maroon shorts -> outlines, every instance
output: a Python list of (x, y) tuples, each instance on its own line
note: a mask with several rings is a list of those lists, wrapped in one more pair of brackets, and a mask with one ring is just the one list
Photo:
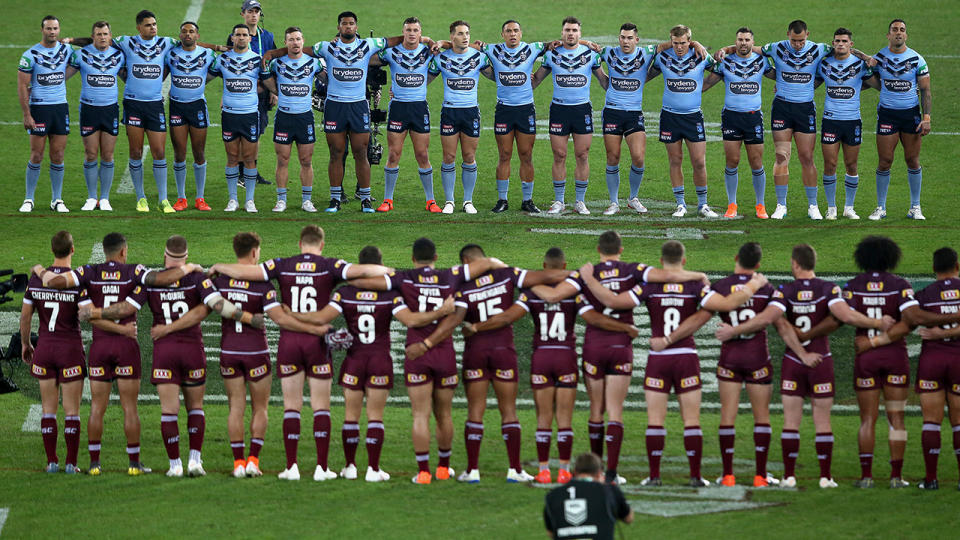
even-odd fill
[(869, 390), (878, 389), (884, 386), (901, 387), (905, 388), (909, 387), (909, 360), (905, 352), (901, 350), (890, 350), (882, 348), (869, 351), (855, 357), (854, 366), (854, 376), (855, 390)]
[(331, 379), (333, 371), (324, 338), (309, 334), (290, 332), (283, 332), (280, 337), (277, 355), (277, 365), (278, 377), (283, 378), (303, 372), (309, 377), (321, 379)]
[(576, 388), (578, 379), (577, 366), (577, 357), (575, 349), (557, 348), (536, 348), (533, 353), (531, 361), (531, 385), (534, 390), (550, 387), (569, 388)]
[(459, 382), (459, 375), (457, 371), (456, 356), (451, 341), (446, 341), (447, 345), (434, 348), (415, 360), (405, 359), (404, 365), (405, 383), (407, 387), (423, 385), (432, 382), (435, 388), (455, 388)]
[(515, 382), (519, 380), (517, 356), (513, 346), (497, 347), (465, 350), (463, 354), (463, 379), (465, 383), (486, 380), (497, 380), (505, 382)]
[(698, 390), (702, 387), (700, 375), (700, 365), (698, 355), (690, 353), (680, 354), (649, 354), (644, 379), (644, 389), (657, 392), (669, 393), (672, 387), (677, 394)]
[(614, 346), (602, 348), (592, 348), (584, 347), (582, 354), (584, 375), (589, 378), (596, 379), (601, 379), (608, 375), (631, 375), (633, 366), (633, 352), (631, 346)]
[(934, 351), (922, 352), (919, 358), (917, 372), (917, 379), (915, 389), (916, 393), (927, 393), (945, 390), (960, 396), (960, 358), (947, 352)]
[(242, 354), (221, 352), (220, 371), (222, 377), (226, 379), (242, 377), (246, 380), (252, 382), (257, 381), (269, 376), (271, 372), (270, 358), (268, 353), (260, 353)]
[(67, 340), (46, 338), (39, 341), (33, 355), (33, 361), (31, 367), (31, 374), (38, 379), (54, 379), (59, 383), (65, 383), (83, 379), (85, 375), (85, 358), (82, 341), (78, 340)]
[(206, 359), (202, 341), (185, 340), (175, 337), (168, 337), (154, 342), (153, 347), (153, 361), (151, 379), (151, 384), (174, 384), (184, 386), (198, 386), (205, 383), (205, 377)]
[(132, 338), (120, 336), (100, 336), (93, 340), (89, 353), (89, 377), (91, 381), (99, 381), (110, 382), (116, 379), (141, 379), (141, 355), (137, 340)]
[(345, 388), (356, 390), (361, 390), (365, 388), (388, 389), (393, 388), (393, 364), (389, 353), (378, 353), (358, 352), (356, 353), (348, 353), (341, 366), (339, 384)]
[(782, 360), (781, 379), (781, 395), (818, 398), (832, 398), (835, 392), (833, 359), (831, 355), (825, 355), (820, 364), (812, 368), (786, 355)]
[(766, 351), (756, 355), (734, 350), (724, 347), (721, 352), (717, 368), (717, 380), (740, 383), (745, 382), (749, 384), (771, 384), (773, 379), (772, 364)]

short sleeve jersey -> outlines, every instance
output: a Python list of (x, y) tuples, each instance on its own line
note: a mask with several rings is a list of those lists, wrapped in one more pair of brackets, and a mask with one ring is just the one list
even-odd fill
[[(947, 278), (930, 284), (916, 295), (916, 299), (922, 309), (937, 314), (953, 314), (960, 313), (960, 278)], [(934, 352), (953, 356), (955, 358), (960, 358), (960, 340), (948, 338), (941, 340), (922, 340), (921, 356)], [(958, 326), (953, 324), (943, 327), (948, 329)]]
[[(455, 296), (455, 306), (466, 309), (465, 321), (472, 323), (482, 322), (504, 311), (512, 305), (516, 288), (522, 287), (526, 274), (526, 270), (509, 267), (494, 270), (462, 284)], [(499, 329), (478, 333), (465, 339), (465, 346), (472, 349), (484, 349), (508, 346), (513, 346), (513, 327), (509, 325)]]
[(192, 51), (185, 50), (179, 45), (170, 50), (167, 55), (166, 66), (169, 71), (171, 81), (169, 95), (171, 100), (182, 103), (187, 103), (205, 99), (205, 88), (208, 73), (215, 60), (215, 56), (212, 50), (197, 45)]
[[(273, 258), (260, 264), (265, 281), (272, 279), (277, 281), (282, 303), (296, 313), (317, 311), (326, 306), (336, 285), (347, 280), (346, 274), (350, 264), (343, 260), (324, 257), (311, 254), (301, 254), (288, 258)], [(281, 329), (281, 337), (289, 331)]]
[(605, 47), (601, 53), (602, 60), (607, 64), (609, 81), (605, 96), (605, 107), (613, 109), (628, 111), (642, 111), (643, 89), (651, 66), (656, 55), (656, 48), (652, 46), (637, 47), (633, 53), (629, 55), (625, 54), (620, 47)]
[(351, 102), (364, 101), (366, 97), (366, 78), (371, 58), (386, 47), (386, 40), (382, 38), (355, 38), (351, 43), (322, 41), (315, 44), (313, 48), (315, 55), (323, 59), (328, 71), (328, 99), (339, 102)]
[[(794, 326), (804, 331), (808, 331), (830, 315), (830, 306), (837, 302), (843, 301), (840, 287), (833, 283), (816, 278), (810, 279), (799, 279), (789, 283), (783, 284), (778, 287), (779, 295), (769, 302), (781, 309), (790, 323)], [(823, 335), (802, 344), (807, 351), (818, 353), (825, 356), (830, 354), (829, 336)], [(789, 349), (784, 353), (787, 357), (799, 362)]]
[(817, 78), (824, 82), (825, 94), (823, 117), (838, 120), (860, 120), (860, 94), (864, 81), (872, 77), (873, 71), (861, 60), (851, 55), (847, 59), (841, 60), (831, 55), (824, 58), (818, 69)]
[(478, 107), (478, 85), (481, 71), (490, 66), (487, 55), (469, 47), (463, 54), (457, 54), (451, 49), (445, 50), (433, 58), (431, 72), (439, 73), (443, 79), (444, 90), (443, 107), (460, 108)]
[[(650, 317), (651, 337), (665, 337), (678, 327), (686, 319), (698, 311), (703, 299), (711, 289), (698, 280), (681, 283), (643, 283), (631, 289), (631, 293), (637, 305), (645, 304)], [(692, 353), (695, 349), (695, 342), (693, 336), (689, 336), (669, 345), (666, 350), (675, 349), (690, 349)]]
[(82, 48), (74, 50), (70, 60), (70, 65), (79, 71), (81, 79), (81, 87), (80, 102), (92, 106), (104, 106), (116, 104), (118, 100), (118, 90), (119, 72), (126, 66), (123, 51), (111, 45), (101, 51), (91, 44)]
[(591, 76), (594, 70), (600, 68), (600, 55), (584, 45), (578, 45), (572, 49), (561, 46), (545, 53), (542, 66), (552, 72), (554, 83), (552, 103), (564, 105), (578, 105), (590, 102)]
[(429, 47), (423, 44), (419, 44), (412, 50), (406, 49), (402, 44), (382, 49), (379, 53), (380, 60), (389, 66), (391, 74), (391, 91), (393, 95), (392, 99), (401, 102), (418, 102), (426, 100), (427, 92), (427, 82), (432, 58)]
[[(429, 267), (423, 267), (396, 272), (386, 277), (388, 290), (399, 290), (408, 309), (415, 313), (420, 313), (439, 310), (446, 298), (454, 294), (465, 281), (469, 279), (469, 266), (458, 266), (447, 269), (436, 269)], [(428, 337), (435, 329), (438, 323), (433, 323), (420, 327), (407, 329), (407, 344), (419, 342)]]
[(18, 71), (31, 75), (30, 88), (30, 105), (43, 105), (67, 103), (65, 70), (69, 64), (74, 48), (58, 42), (51, 48), (44, 47), (42, 43), (38, 43), (26, 51), (19, 60)]
[[(67, 341), (80, 342), (81, 338), (78, 314), (79, 306), (89, 302), (85, 290), (79, 287), (59, 290), (44, 287), (39, 277), (32, 274), (23, 298), (24, 305), (32, 305), (38, 315), (39, 321), (38, 337), (42, 341), (48, 339)], [(65, 267), (49, 267), (45, 269), (58, 274), (69, 273), (72, 269)]]
[(792, 103), (809, 103), (814, 101), (814, 91), (815, 79), (820, 62), (830, 51), (830, 47), (826, 45), (807, 41), (800, 51), (794, 50), (789, 39), (765, 45), (762, 49), (763, 55), (769, 59), (776, 71), (776, 84), (775, 97)]
[(285, 56), (272, 60), (269, 69), (271, 75), (275, 78), (278, 91), (278, 110), (291, 114), (300, 114), (312, 111), (312, 92), (314, 81), (322, 73), (323, 69), (318, 59), (302, 54), (299, 58), (295, 59)]
[[(780, 294), (771, 285), (765, 285), (754, 294), (748, 301), (731, 311), (717, 313), (724, 323), (734, 326), (747, 322), (763, 311), (771, 301)], [(722, 343), (722, 350), (736, 354), (741, 357), (748, 356), (755, 358), (765, 358), (769, 356), (767, 343), (766, 328), (755, 333), (742, 335)], [(712, 284), (710, 290), (704, 297), (704, 303), (713, 295), (727, 296), (744, 288), (746, 283), (751, 279), (752, 274), (733, 274)]]
[[(153, 326), (164, 324), (170, 325), (195, 307), (215, 301), (221, 296), (211, 280), (207, 278), (200, 272), (192, 272), (179, 281), (174, 283), (167, 287), (161, 287), (137, 286), (126, 300), (139, 310), (144, 304), (149, 304), (153, 319)], [(198, 342), (203, 342), (200, 323), (170, 334), (161, 339), (177, 339)]]
[(576, 317), (584, 302), (583, 297), (579, 294), (556, 303), (548, 303), (528, 289), (523, 289), (515, 304), (526, 310), (532, 318), (534, 326), (533, 343), (533, 349), (548, 349), (552, 348), (573, 349), (576, 341), (575, 328)]
[(123, 98), (138, 101), (159, 101), (163, 99), (162, 88), (164, 73), (164, 65), (168, 52), (180, 43), (176, 40), (168, 37), (156, 36), (150, 39), (144, 39), (138, 35), (117, 37), (114, 41), (114, 45), (123, 51), (126, 59), (127, 77), (124, 88)]
[[(270, 282), (253, 282), (233, 279), (220, 274), (214, 281), (214, 285), (223, 297), (236, 305), (237, 309), (254, 314), (265, 313), (269, 310), (280, 305), (276, 291)], [(223, 318), (221, 330), (221, 352), (226, 353), (237, 353), (241, 354), (258, 353), (264, 354), (268, 353), (266, 331), (262, 328), (258, 329), (238, 321)]]
[[(874, 273), (861, 273), (844, 285), (843, 292), (844, 298), (851, 308), (873, 319), (881, 319), (884, 315), (888, 315), (899, 321), (903, 310), (918, 304), (911, 286), (905, 279), (890, 273)], [(906, 345), (905, 340), (900, 340), (894, 343), (863, 353), (870, 356), (883, 350), (901, 352), (906, 356)], [(873, 336), (877, 334), (876, 329), (866, 329), (858, 328), (855, 334)]]
[(528, 43), (520, 42), (516, 48), (508, 48), (505, 43), (487, 45), (485, 52), (493, 69), (497, 86), (497, 104), (512, 106), (527, 105), (533, 103), (533, 91), (531, 83), (531, 73), (538, 58), (546, 52), (543, 42)]
[(350, 285), (339, 288), (332, 296), (329, 304), (340, 312), (347, 324), (347, 328), (354, 338), (353, 342), (348, 352), (349, 355), (366, 354), (389, 358), (391, 345), (390, 326), (393, 314), (408, 309), (399, 291), (371, 291), (359, 289)]
[(923, 57), (909, 47), (900, 53), (893, 53), (886, 47), (875, 55), (878, 63), (874, 70), (879, 74), (881, 84), (879, 102), (879, 106), (888, 109), (911, 109), (919, 105), (918, 87), (917, 83), (920, 78), (929, 76), (929, 68)]
[(745, 59), (736, 54), (728, 54), (718, 63), (714, 64), (713, 71), (724, 80), (725, 88), (724, 109), (739, 112), (753, 112), (762, 108), (762, 99), (761, 92), (764, 75), (773, 69), (762, 55), (751, 52)]
[(688, 114), (700, 111), (703, 84), (705, 71), (714, 65), (714, 59), (708, 55), (704, 60), (697, 57), (695, 51), (691, 49), (681, 58), (677, 56), (674, 50), (670, 48), (660, 52), (655, 58), (655, 65), (663, 75), (664, 87), (662, 102), (663, 110), (679, 114)]
[(257, 85), (258, 81), (269, 77), (269, 72), (262, 67), (262, 57), (258, 54), (249, 49), (241, 54), (231, 51), (224, 52), (216, 57), (210, 69), (213, 74), (219, 76), (223, 79), (222, 111), (237, 114), (249, 114), (258, 112), (258, 104)]
[[(103, 263), (81, 266), (74, 270), (75, 281), (79, 287), (86, 289), (89, 298), (95, 307), (106, 308), (113, 304), (124, 301), (138, 285), (145, 285), (145, 278), (151, 271), (142, 265), (136, 264), (126, 264), (113, 261), (108, 261)], [(93, 339), (117, 335), (93, 326)], [(135, 314), (116, 322), (127, 324), (137, 320)]]
[[(630, 290), (637, 284), (645, 281), (649, 267), (641, 263), (631, 263), (620, 261), (606, 261), (594, 264), (594, 277), (605, 287), (618, 294)], [(627, 333), (609, 331), (594, 327), (588, 324), (586, 328), (584, 346), (592, 348), (600, 348), (612, 346), (630, 346), (631, 338)], [(633, 310), (614, 310), (603, 305), (580, 280), (579, 275), (569, 277), (567, 282), (572, 284), (582, 292), (585, 302), (605, 315), (624, 323), (634, 325)]]

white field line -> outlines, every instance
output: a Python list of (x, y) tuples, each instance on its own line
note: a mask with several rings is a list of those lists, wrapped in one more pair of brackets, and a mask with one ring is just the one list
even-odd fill
[(0, 534), (2, 534), (2, 530), (9, 515), (10, 508), (0, 508)]
[(40, 404), (31, 404), (21, 428), (22, 432), (40, 432), (42, 411), (42, 408)]

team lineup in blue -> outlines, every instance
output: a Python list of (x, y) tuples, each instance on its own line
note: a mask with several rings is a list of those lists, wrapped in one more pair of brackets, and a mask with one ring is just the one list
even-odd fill
[[(219, 76), (223, 85), (221, 128), (227, 159), (224, 175), (229, 194), (223, 211), (257, 212), (256, 185), (268, 184), (256, 166), (261, 137), (267, 132), (273, 105), (273, 139), (277, 160), (275, 213), (287, 210), (291, 146), (297, 145), (302, 211), (316, 212), (312, 197), (314, 179), (315, 109), (323, 111), (322, 126), (328, 147), (329, 212), (341, 212), (345, 160), (353, 154), (356, 183), (355, 195), (363, 212), (391, 212), (405, 139), (411, 140), (428, 212), (476, 214), (473, 198), (479, 173), (475, 158), (482, 128), (477, 91), (481, 75), (497, 85), (493, 127), (499, 156), (494, 175), (498, 201), (491, 212), (507, 212), (513, 154), (518, 158), (523, 213), (541, 213), (534, 201), (533, 151), (538, 127), (533, 90), (547, 78), (554, 80), (549, 118), (554, 199), (543, 212), (556, 216), (567, 211), (567, 153), (573, 137), (574, 213), (589, 215), (585, 197), (590, 176), (589, 154), (594, 132), (602, 130), (606, 161), (605, 178), (610, 200), (605, 216), (621, 211), (621, 151), (625, 142), (629, 155), (627, 208), (640, 214), (648, 213), (639, 196), (643, 179), (646, 138), (642, 105), (644, 84), (662, 74), (663, 103), (659, 121), (659, 139), (666, 147), (677, 219), (687, 214), (683, 167), (685, 145), (692, 169), (699, 217), (721, 217), (709, 206), (701, 93), (722, 82), (725, 90), (721, 126), (725, 157), (724, 181), (728, 202), (723, 218), (741, 216), (737, 200), (741, 151), (745, 147), (754, 190), (753, 215), (781, 220), (786, 216), (790, 161), (795, 147), (810, 220), (860, 219), (853, 206), (860, 182), (858, 156), (862, 135), (860, 92), (869, 88), (880, 91), (876, 120), (876, 206), (869, 219), (885, 219), (890, 171), (897, 145), (902, 146), (911, 198), (904, 206), (908, 218), (924, 219), (920, 204), (922, 179), (921, 138), (930, 132), (932, 99), (928, 66), (921, 55), (907, 46), (907, 23), (897, 18), (886, 29), (889, 45), (872, 56), (854, 48), (852, 31), (838, 27), (830, 43), (811, 42), (804, 21), (790, 21), (785, 39), (758, 47), (748, 27), (733, 32), (734, 42), (710, 56), (685, 25), (671, 27), (668, 40), (656, 46), (640, 46), (636, 24), (622, 24), (617, 47), (603, 47), (581, 39), (581, 24), (574, 16), (561, 20), (561, 40), (525, 43), (520, 22), (509, 20), (502, 24), (502, 43), (472, 40), (468, 21), (451, 22), (448, 40), (426, 38), (417, 17), (404, 19), (399, 37), (360, 38), (357, 15), (349, 11), (337, 15), (338, 37), (309, 46), (300, 27), (286, 28), (281, 44), (257, 24), (262, 13), (259, 1), (243, 1), (244, 23), (234, 26), (226, 46), (201, 42), (196, 22), (181, 23), (178, 39), (161, 36), (154, 13), (144, 10), (136, 15), (136, 34), (118, 36), (107, 21), (94, 22), (91, 37), (61, 38), (59, 20), (52, 15), (42, 19), (42, 41), (24, 53), (19, 66), (18, 94), (31, 144), (22, 212), (31, 212), (47, 147), (53, 212), (69, 212), (62, 195), (65, 147), (71, 127), (65, 80), (78, 72), (82, 79), (79, 114), (85, 157), (83, 172), (88, 194), (81, 210), (112, 210), (110, 194), (116, 168), (113, 156), (121, 122), (129, 141), (129, 169), (138, 211), (148, 212), (151, 206), (144, 185), (144, 142), (148, 143), (158, 206), (163, 213), (212, 209), (205, 199), (207, 131), (210, 121), (204, 87)], [(434, 193), (434, 175), (430, 156), (431, 116), (426, 100), (428, 83), (439, 76), (444, 90), (440, 118), (442, 199)], [(773, 169), (776, 206), (768, 216), (766, 208), (765, 127), (761, 102), (763, 78), (775, 80), (775, 95), (769, 119), (776, 155)], [(368, 152), (372, 123), (386, 122), (388, 148), (381, 205), (375, 205)], [(368, 76), (381, 65), (390, 69), (390, 105), (384, 119), (372, 108)], [(827, 88), (820, 121), (822, 176), (815, 165), (818, 114), (813, 91), (821, 84)], [(599, 127), (594, 125), (590, 85), (594, 76), (606, 94)], [(166, 137), (172, 140), (176, 199), (168, 195)], [(192, 206), (187, 198), (188, 142), (195, 184)], [(825, 215), (817, 202), (821, 182), (827, 203)], [(457, 199), (457, 150), (460, 154), (460, 203)], [(164, 110), (164, 81), (169, 80), (169, 109)], [(837, 202), (838, 178), (843, 177), (842, 205)], [(122, 81), (122, 114), (117, 100)], [(843, 171), (837, 171), (842, 148)]]

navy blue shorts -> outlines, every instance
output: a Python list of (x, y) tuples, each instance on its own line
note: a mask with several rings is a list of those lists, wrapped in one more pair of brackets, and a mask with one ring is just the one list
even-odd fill
[(722, 137), (724, 141), (743, 141), (744, 144), (763, 144), (764, 140), (764, 131), (762, 123), (762, 111), (741, 112), (724, 109), (721, 114), (721, 125)]
[(572, 133), (575, 134), (593, 134), (592, 113), (592, 105), (589, 103), (574, 105), (566, 105), (551, 102), (549, 116), (549, 135), (567, 136)]
[(637, 132), (645, 132), (644, 116), (642, 111), (629, 111), (609, 108), (605, 107), (602, 111), (601, 117), (604, 135), (612, 135), (627, 136)]
[(243, 114), (231, 113), (224, 111), (222, 114), (222, 137), (225, 142), (229, 142), (241, 137), (250, 142), (257, 142), (260, 136), (259, 127), (259, 113), (245, 113)]
[(889, 135), (901, 132), (912, 133), (917, 133), (922, 120), (919, 105), (909, 109), (891, 109), (880, 107), (877, 110), (877, 135)]
[(662, 109), (660, 116), (660, 131), (659, 140), (664, 143), (674, 143), (685, 139), (692, 142), (701, 142), (705, 141), (704, 125), (702, 112), (683, 114), (673, 113)]
[(69, 114), (69, 109), (67, 103), (61, 104), (39, 105), (30, 105), (30, 112), (35, 124), (35, 128), (29, 131), (30, 135), (42, 136), (55, 135), (68, 135), (70, 127)]
[(169, 123), (171, 127), (185, 125), (200, 129), (206, 129), (208, 126), (208, 113), (205, 99), (200, 99), (190, 102), (184, 103), (170, 100), (169, 113)]
[(401, 133), (410, 130), (417, 133), (430, 133), (430, 116), (427, 101), (407, 102), (393, 101), (390, 102), (388, 107), (387, 130), (391, 132), (397, 132)]
[(98, 106), (80, 103), (79, 109), (81, 136), (86, 137), (101, 131), (105, 132), (113, 136), (117, 136), (119, 131), (119, 106), (115, 103), (110, 105)]
[(301, 144), (311, 144), (315, 143), (315, 134), (314, 119), (312, 111), (308, 111), (303, 113), (292, 114), (281, 111), (277, 111), (275, 115), (274, 126), (274, 136), (273, 140), (275, 143), (288, 145), (294, 142)]
[(141, 128), (148, 131), (159, 132), (166, 132), (167, 128), (162, 100), (154, 101), (142, 101), (123, 99), (123, 122), (125, 126)]
[(347, 131), (355, 133), (368, 133), (370, 129), (370, 118), (369, 105), (367, 101), (347, 102), (340, 102), (330, 99), (326, 99), (324, 107), (324, 132), (329, 133), (341, 133)]
[(441, 136), (448, 136), (460, 133), (479, 139), (481, 131), (481, 119), (479, 107), (460, 108), (448, 107), (441, 108)]
[(771, 130), (778, 131), (789, 129), (799, 133), (816, 133), (816, 108), (814, 102), (802, 103), (798, 103), (788, 102), (778, 98), (774, 98), (772, 107)]
[(857, 146), (861, 144), (862, 140), (862, 121), (858, 119), (856, 120), (836, 120), (823, 118), (821, 128), (821, 144), (831, 144), (842, 143), (851, 146)]
[(535, 107), (533, 103), (525, 105), (515, 106), (511, 106), (498, 103), (495, 109), (494, 130), (496, 134), (507, 134), (514, 130), (526, 134), (536, 134), (536, 118)]

